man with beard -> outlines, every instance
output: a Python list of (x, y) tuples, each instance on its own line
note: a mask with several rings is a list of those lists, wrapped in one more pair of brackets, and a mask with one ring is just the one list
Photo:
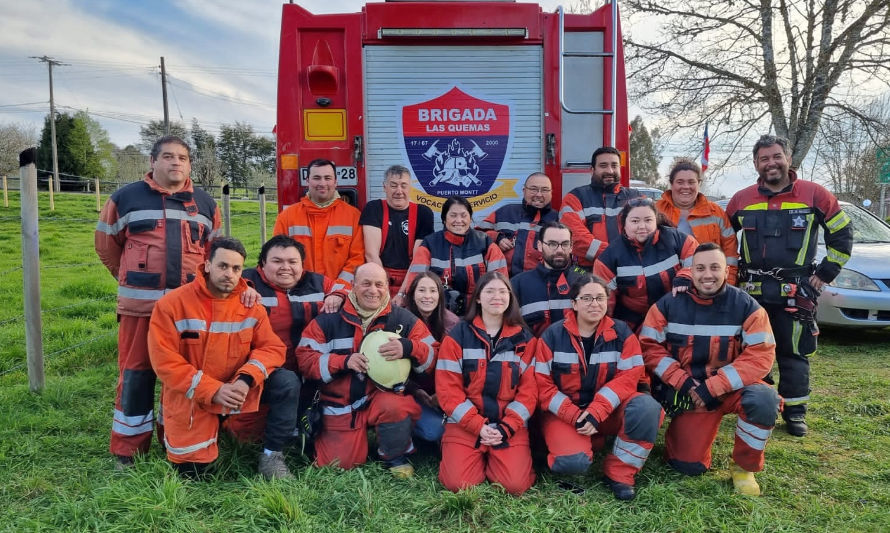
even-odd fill
[[(791, 435), (803, 437), (808, 429), (805, 421), (806, 403), (809, 399), (809, 356), (816, 351), (818, 329), (815, 322), (816, 299), (824, 285), (835, 279), (850, 256), (853, 240), (853, 230), (850, 218), (841, 210), (835, 195), (816, 183), (798, 179), (796, 172), (789, 168), (791, 152), (788, 140), (766, 134), (758, 140), (753, 149), (754, 163), (759, 175), (757, 183), (736, 193), (728, 204), (726, 212), (735, 230), (741, 232), (739, 286), (755, 298), (766, 310), (777, 339), (776, 353), (780, 379), (778, 389), (785, 402), (783, 414), (787, 430)], [(818, 230), (820, 224), (824, 230), (826, 254), (819, 264), (815, 264)]]
[(724, 415), (737, 414), (733, 454), (730, 470), (735, 490), (743, 495), (756, 496), (761, 492), (752, 472), (763, 470), (765, 446), (775, 424), (780, 402), (775, 390), (762, 380), (774, 362), (776, 344), (766, 312), (754, 299), (743, 291), (726, 283), (728, 269), (725, 255), (716, 243), (704, 243), (693, 254), (692, 288), (675, 296), (668, 293), (650, 308), (640, 333), (640, 341), (647, 370), (657, 376), (671, 391), (667, 398), (683, 398), (690, 409), (674, 414), (665, 436), (665, 455), (670, 466), (685, 475), (701, 475), (711, 467), (711, 449)]
[(218, 456), (217, 437), (221, 419), (232, 414), (256, 412), (262, 403), (269, 406), (265, 429), (264, 449), (259, 458), (259, 472), (268, 479), (293, 479), (285, 462), (282, 450), (295, 429), (300, 386), (297, 376), (290, 370), (279, 368), (285, 362), (285, 346), (273, 330), (265, 310), (259, 306), (243, 307), (239, 296), (249, 288), (241, 273), (246, 253), (242, 244), (234, 238), (219, 238), (212, 242), (208, 259), (193, 281), (161, 297), (154, 308), (148, 330), (148, 350), (152, 366), (163, 385), (161, 402), (165, 423), (165, 444), (167, 456), (181, 474), (188, 477), (199, 477)]
[(536, 172), (529, 175), (523, 187), (523, 202), (504, 205), (493, 212), (478, 225), (477, 229), (485, 231), (499, 247), (505, 256), (511, 277), (535, 268), (541, 262), (541, 252), (534, 246), (540, 226), (544, 223), (557, 220), (559, 214), (551, 208), (552, 194), (552, 186), (550, 178), (542, 172)]
[(535, 336), (540, 336), (552, 323), (564, 319), (572, 309), (569, 293), (572, 283), (579, 277), (579, 273), (575, 272), (571, 263), (572, 232), (563, 224), (558, 222), (545, 222), (538, 233), (537, 250), (542, 256), (541, 262), (532, 270), (527, 271), (512, 278), (511, 283), (524, 320)]
[(560, 221), (571, 230), (573, 238), (573, 251), (579, 265), (588, 271), (592, 269), (594, 261), (613, 240), (620, 238), (618, 215), (627, 200), (640, 196), (637, 190), (622, 187), (620, 183), (620, 152), (613, 147), (599, 147), (592, 155), (592, 183), (574, 189), (565, 196), (560, 213)]

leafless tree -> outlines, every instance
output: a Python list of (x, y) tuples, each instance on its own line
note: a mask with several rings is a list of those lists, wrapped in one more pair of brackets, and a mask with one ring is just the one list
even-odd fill
[[(626, 0), (621, 4), (630, 15), (624, 26), (633, 30), (633, 36), (625, 32), (631, 95), (647, 99), (647, 110), (661, 116), (673, 129), (694, 128), (699, 132), (706, 121), (710, 122), (711, 138), (731, 147), (730, 158), (740, 146), (747, 151), (749, 135), (765, 133), (768, 129), (791, 140), (793, 149), (792, 166), (799, 167), (820, 132), (820, 122), (827, 113), (855, 118), (863, 128), (873, 129), (878, 127), (856, 99), (849, 96), (865, 87), (884, 91), (890, 81), (890, 0)], [(654, 22), (662, 25), (657, 37), (643, 38), (640, 26), (650, 27)], [(651, 24), (634, 25), (643, 18)]]
[(12, 124), (0, 124), (0, 175), (17, 176), (19, 171), (18, 156), (21, 151), (29, 147), (37, 146), (37, 133), (33, 126), (22, 124), (10, 123)]
[(866, 199), (877, 200), (880, 196), (879, 174), (884, 159), (890, 156), (890, 98), (875, 99), (869, 106), (863, 106), (870, 121), (875, 124), (883, 124), (882, 128), (863, 129), (855, 117), (849, 116), (823, 120), (820, 126), (820, 133), (814, 145), (814, 167), (824, 173), (824, 180), (840, 199), (858, 203)]

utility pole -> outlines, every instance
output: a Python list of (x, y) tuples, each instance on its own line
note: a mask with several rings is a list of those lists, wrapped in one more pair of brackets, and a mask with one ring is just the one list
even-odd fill
[(169, 118), (166, 77), (165, 62), (163, 55), (160, 59), (161, 78), (162, 86), (163, 109), (164, 115), (164, 121), (165, 135), (170, 135), (170, 131)]
[(31, 56), (32, 58), (48, 64), (49, 74), (50, 115), (52, 156), (53, 162), (53, 183), (49, 186), (58, 193), (60, 190), (60, 181), (58, 167), (58, 162), (56, 138), (55, 116), (53, 86), (53, 65), (59, 66), (66, 65), (45, 55), (41, 57)]

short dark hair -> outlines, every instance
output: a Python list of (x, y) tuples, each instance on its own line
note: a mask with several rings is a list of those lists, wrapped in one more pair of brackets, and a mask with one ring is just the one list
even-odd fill
[(161, 152), (162, 146), (165, 144), (177, 144), (185, 148), (191, 161), (191, 149), (187, 142), (180, 137), (175, 135), (165, 135), (156, 140), (151, 149), (150, 154), (150, 158), (152, 161), (156, 161)]
[(568, 230), (570, 234), (570, 239), (572, 233), (570, 228), (561, 222), (555, 221), (548, 221), (542, 224), (540, 228), (537, 232), (537, 240), (543, 243), (545, 232), (550, 229), (564, 229)]
[(620, 152), (616, 148), (609, 146), (604, 146), (595, 150), (592, 155), (591, 160), (591, 166), (595, 168), (597, 156), (604, 154), (613, 154), (619, 157), (620, 162), (621, 156)]
[(457, 196), (451, 196), (444, 202), (440, 216), (444, 225), (446, 218), (447, 214), (453, 205), (460, 204), (466, 208), (470, 216), (472, 217), (473, 211), (472, 207), (469, 201), (465, 198)]
[(307, 178), (312, 168), (317, 167), (330, 166), (334, 169), (335, 180), (337, 174), (336, 169), (336, 165), (331, 161), (327, 159), (322, 158), (318, 158), (311, 161), (310, 162), (307, 167)]
[(712, 251), (716, 250), (720, 252), (725, 256), (725, 252), (722, 249), (717, 243), (711, 242), (706, 242), (699, 245), (694, 251), (693, 255), (703, 252)]
[(471, 322), (482, 313), (481, 306), (477, 301), (481, 293), (487, 285), (496, 280), (502, 281), (506, 286), (510, 295), (510, 300), (503, 316), (503, 321), (505, 325), (527, 327), (523, 319), (517, 299), (509, 279), (503, 273), (496, 271), (489, 271), (481, 277), (473, 292), (472, 296), (467, 306), (467, 311), (464, 318), (466, 321)]
[(265, 243), (263, 245), (259, 254), (258, 261), (258, 266), (260, 267), (264, 266), (266, 259), (271, 248), (276, 247), (286, 248), (291, 247), (296, 248), (301, 257), (302, 260), (305, 260), (305, 248), (303, 244), (288, 236), (282, 235), (275, 235)]
[(384, 182), (388, 179), (393, 176), (400, 176), (406, 174), (411, 175), (410, 171), (406, 166), (396, 164), (389, 167), (384, 173)]
[(753, 156), (756, 161), (757, 154), (760, 149), (775, 145), (781, 146), (785, 155), (789, 157), (792, 155), (789, 140), (783, 137), (771, 135), (763, 135), (755, 142), (753, 149)]
[(224, 249), (234, 251), (240, 254), (244, 258), (246, 259), (246, 251), (243, 245), (239, 240), (232, 237), (221, 237), (212, 241), (210, 249), (210, 253), (208, 259), (212, 261), (217, 249)]
[(677, 158), (671, 167), (669, 173), (669, 183), (672, 184), (677, 173), (681, 171), (693, 171), (696, 175), (699, 182), (702, 178), (702, 171), (700, 166), (692, 160), (688, 158)]
[(607, 296), (611, 293), (607, 282), (598, 276), (591, 273), (584, 273), (574, 281), (571, 286), (568, 294), (568, 298), (573, 301), (577, 299), (581, 289), (585, 286), (592, 283), (599, 285), (604, 288)]

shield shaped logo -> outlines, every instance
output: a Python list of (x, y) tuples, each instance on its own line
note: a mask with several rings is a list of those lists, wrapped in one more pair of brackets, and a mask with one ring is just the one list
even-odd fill
[(501, 169), (507, 149), (510, 129), (509, 106), (487, 101), (471, 96), (455, 86), (446, 93), (427, 101), (402, 107), (402, 130), (407, 155), (413, 171), (423, 189), (429, 194), (440, 197), (456, 196), (471, 197), (486, 193), (491, 189)]

